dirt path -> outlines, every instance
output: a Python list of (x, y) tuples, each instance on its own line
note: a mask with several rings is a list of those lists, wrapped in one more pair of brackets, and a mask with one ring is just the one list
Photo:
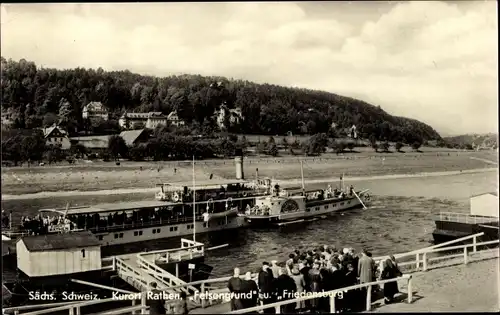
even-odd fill
[[(125, 188), (123, 189), (102, 190), (90, 191), (78, 191), (80, 190), (70, 191), (42, 192), (30, 194), (13, 195), (5, 194), (2, 195), (2, 200), (23, 200), (54, 197), (88, 196), (111, 195), (115, 195), (136, 193), (153, 193), (157, 191), (157, 188)], [(437, 176), (457, 175), (462, 174), (481, 173), (486, 172), (499, 171), (495, 168), (487, 168), (485, 169), (477, 169), (458, 171), (429, 172), (413, 174), (404, 174), (384, 175), (361, 177), (349, 177), (348, 181), (378, 180), (385, 180), (403, 178), (417, 178)], [(339, 180), (336, 176), (335, 178), (324, 178), (312, 180), (305, 180), (305, 184), (311, 184), (326, 183)], [(295, 179), (293, 180), (277, 180), (278, 183), (282, 185), (297, 185), (301, 183), (301, 179)]]

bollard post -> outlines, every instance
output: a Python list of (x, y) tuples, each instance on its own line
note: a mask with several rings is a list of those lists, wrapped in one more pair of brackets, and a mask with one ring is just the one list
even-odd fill
[(412, 288), (412, 277), (413, 276), (409, 275), (407, 289), (408, 290), (407, 301), (408, 304), (411, 304), (413, 299), (412, 298), (412, 293), (413, 295)]
[(467, 265), (468, 263), (468, 256), (467, 247), (464, 247), (464, 264)]
[(427, 257), (427, 253), (423, 253), (423, 271), (427, 271), (427, 261), (428, 263)]
[(330, 295), (330, 313), (336, 313), (335, 307), (335, 303), (336, 295), (337, 292), (333, 293), (335, 294)]
[[(204, 281), (201, 285), (201, 292), (200, 297), (203, 297), (203, 295), (205, 292), (205, 285)], [(203, 298), (201, 298), (201, 307), (204, 308), (205, 308), (205, 299)]]

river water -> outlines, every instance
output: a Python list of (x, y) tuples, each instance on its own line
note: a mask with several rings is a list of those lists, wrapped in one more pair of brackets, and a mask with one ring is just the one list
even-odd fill
[[(221, 235), (200, 237), (209, 246), (230, 243), (229, 247), (209, 252), (206, 258), (206, 263), (214, 267), (213, 276), (228, 276), (237, 265), (244, 271), (253, 271), (259, 268), (262, 261), (283, 260), (296, 248), (308, 249), (323, 244), (334, 245), (338, 248), (351, 247), (358, 249), (365, 248), (372, 252), (374, 256), (405, 252), (428, 246), (432, 239), (432, 232), (434, 228), (433, 216), (441, 211), (468, 212), (470, 195), (498, 190), (498, 172), (481, 173), (419, 178), (387, 179), (380, 180), (360, 181), (353, 183), (357, 189), (371, 189), (372, 200), (368, 210), (358, 209), (303, 225), (296, 225), (277, 230), (252, 230), (248, 229), (226, 232)], [(68, 201), (72, 206), (93, 204), (105, 202), (116, 202), (134, 200), (144, 200), (155, 198), (149, 194), (129, 194), (125, 195), (89, 196), (2, 201), (2, 209), (6, 211), (12, 210), (14, 222), (19, 222), (21, 215), (35, 215), (39, 208), (64, 207)], [(128, 245), (127, 252), (140, 251), (144, 248)], [(325, 187), (325, 185), (311, 185), (307, 188)], [(158, 246), (167, 246), (162, 242), (153, 242)], [(173, 246), (179, 246), (177, 240)]]

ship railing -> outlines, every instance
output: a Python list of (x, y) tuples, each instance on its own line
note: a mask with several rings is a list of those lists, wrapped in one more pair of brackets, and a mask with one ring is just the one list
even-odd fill
[(446, 212), (440, 212), (437, 218), (440, 221), (453, 222), (471, 224), (481, 224), (488, 223), (499, 222), (499, 218), (493, 217), (487, 217), (475, 216), (468, 214), (464, 213)]
[(366, 311), (372, 311), (372, 288), (383, 284), (402, 281), (406, 281), (407, 285), (407, 303), (412, 303), (413, 299), (412, 279), (412, 275), (404, 275), (400, 277), (355, 285), (339, 289), (323, 292), (319, 292), (314, 295), (307, 295), (293, 299), (269, 304), (256, 306), (254, 307), (233, 311), (225, 314), (235, 314), (256, 313), (265, 310), (274, 308), (274, 313), (279, 314), (283, 313), (281, 307), (290, 304), (295, 304), (298, 302), (318, 299), (321, 298), (328, 298), (329, 300), (330, 313), (334, 314), (337, 311), (336, 306), (336, 300), (340, 299), (347, 292), (366, 288)]
[[(153, 221), (141, 222), (136, 222), (127, 224), (115, 225), (109, 225), (105, 227), (101, 227), (89, 228), (89, 230), (95, 233), (101, 232), (105, 232), (117, 230), (123, 230), (128, 229), (141, 228), (153, 226), (166, 225), (178, 223), (187, 223), (193, 221), (192, 217), (179, 217), (181, 218), (169, 219), (162, 219)], [(203, 216), (196, 216), (195, 221), (203, 221)]]

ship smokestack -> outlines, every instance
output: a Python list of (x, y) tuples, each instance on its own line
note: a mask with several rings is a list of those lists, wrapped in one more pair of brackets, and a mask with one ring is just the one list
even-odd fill
[(243, 156), (238, 156), (236, 157), (235, 158), (236, 178), (237, 179), (239, 179), (243, 180), (244, 178), (243, 161)]

